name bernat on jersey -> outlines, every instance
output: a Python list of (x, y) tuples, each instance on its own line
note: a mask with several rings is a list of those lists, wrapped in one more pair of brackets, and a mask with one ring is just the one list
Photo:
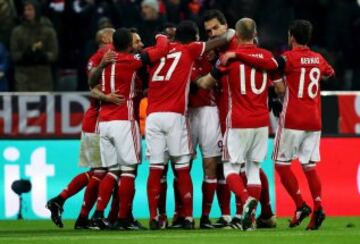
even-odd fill
[(301, 64), (319, 64), (320, 62), (320, 61), (319, 57), (315, 57), (309, 58), (302, 57), (301, 60)]

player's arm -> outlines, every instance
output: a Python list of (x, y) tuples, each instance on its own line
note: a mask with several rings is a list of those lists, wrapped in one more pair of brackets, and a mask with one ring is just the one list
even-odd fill
[(235, 51), (233, 52), (228, 52), (221, 56), (220, 60), (222, 65), (227, 65), (230, 60), (233, 59), (241, 60), (249, 65), (259, 69), (266, 70), (274, 70), (278, 69), (283, 70), (285, 63), (285, 59), (281, 56), (271, 57), (267, 58), (263, 58), (255, 57), (240, 51)]
[(284, 82), (282, 78), (280, 79), (279, 79), (275, 81), (273, 81), (274, 86), (274, 90), (277, 95), (282, 97), (283, 96), (284, 96), (286, 89), (285, 83)]
[(169, 45), (169, 41), (166, 35), (159, 34), (155, 36), (156, 40), (156, 44), (154, 47), (147, 50), (140, 54), (140, 58), (142, 62), (143, 65), (149, 65), (157, 61), (161, 58), (167, 54)]
[(210, 40), (205, 43), (205, 47), (204, 52), (205, 53), (214, 49), (225, 45), (229, 42), (231, 41), (231, 40), (235, 35), (235, 31), (232, 29), (228, 29), (226, 33), (225, 33), (221, 36)]
[(334, 77), (335, 76), (335, 72), (332, 66), (329, 64), (328, 63), (323, 57), (322, 59), (322, 65), (321, 69), (322, 73), (322, 79), (325, 80), (331, 77)]
[(90, 94), (92, 98), (105, 102), (112, 103), (119, 105), (124, 104), (126, 101), (125, 97), (122, 95), (116, 94), (116, 92), (105, 94), (100, 90), (100, 85), (96, 85), (95, 87), (91, 89), (91, 93)]
[(210, 73), (206, 74), (208, 75), (203, 76), (200, 78), (196, 79), (195, 83), (196, 83), (198, 87), (205, 89), (211, 89), (216, 85), (218, 80), (220, 80), (220, 79), (223, 74), (223, 72), (220, 67), (214, 66)]
[(100, 80), (103, 69), (109, 64), (116, 61), (116, 54), (114, 51), (108, 50), (104, 55), (100, 63), (97, 67), (92, 68), (89, 72), (88, 85), (92, 88), (99, 84), (99, 80)]

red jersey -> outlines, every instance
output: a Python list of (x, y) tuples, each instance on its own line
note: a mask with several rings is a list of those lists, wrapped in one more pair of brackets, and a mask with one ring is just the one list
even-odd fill
[[(217, 107), (218, 105), (220, 124), (222, 133), (224, 134), (226, 130), (226, 122), (228, 111), (228, 103), (229, 105), (228, 96), (228, 86), (226, 77), (222, 77), (219, 81), (218, 87), (215, 89), (216, 101)], [(234, 36), (230, 43), (227, 45), (225, 49), (223, 49), (219, 50), (219, 55), (221, 55), (225, 53), (225, 52), (232, 51), (237, 49), (238, 43), (236, 36)]]
[(287, 88), (285, 95), (284, 108), (281, 117), (284, 123), (285, 128), (312, 131), (317, 131), (321, 130), (321, 103), (319, 82), (321, 77), (334, 75), (334, 70), (320, 54), (312, 51), (307, 47), (305, 48), (295, 48), (290, 51), (285, 52), (283, 55), (286, 61), (284, 74), (284, 78)]
[[(221, 72), (226, 75), (228, 87), (229, 109), (227, 120), (227, 128), (257, 128), (267, 126), (269, 125), (269, 115), (267, 102), (268, 96), (267, 89), (270, 82), (267, 72), (258, 70), (240, 61), (235, 61), (230, 63), (228, 67), (220, 67)], [(248, 44), (244, 45), (239, 45), (237, 50), (247, 54), (261, 58), (271, 58), (272, 54), (268, 51), (260, 48), (253, 44)]]
[(118, 105), (111, 103), (101, 103), (100, 114), (100, 121), (125, 120), (134, 120), (134, 104), (133, 100), (136, 94), (135, 91), (135, 81), (138, 69), (142, 66), (142, 62), (137, 54), (135, 55), (127, 53), (122, 53), (118, 52), (117, 55), (116, 62), (107, 66), (102, 72), (101, 89), (105, 94), (115, 92), (124, 96), (127, 101), (123, 104)]
[[(100, 104), (96, 99), (90, 98), (90, 106), (85, 113), (83, 119), (82, 127), (82, 131), (88, 133), (95, 133), (97, 129), (97, 125), (99, 112)], [(99, 65), (103, 56), (106, 52), (107, 50), (112, 49), (112, 45), (107, 45), (102, 48), (98, 49), (96, 53), (91, 56), (88, 62), (87, 67), (87, 72), (88, 74), (91, 70)]]
[[(206, 106), (216, 106), (214, 90), (210, 90), (199, 88), (194, 93), (190, 93), (189, 100), (189, 106), (194, 108)], [(211, 71), (212, 67), (211, 63), (210, 63), (206, 57), (200, 57), (199, 59), (195, 60), (194, 65), (192, 69), (191, 76), (191, 81), (195, 81), (198, 78), (207, 74)]]
[(204, 53), (205, 49), (205, 42), (194, 42), (187, 44), (183, 44), (175, 42), (169, 44), (169, 50), (166, 56), (162, 58), (151, 67), (150, 72), (150, 79), (148, 93), (148, 106), (147, 113), (149, 114), (155, 112), (173, 112), (183, 114), (185, 114), (187, 110), (191, 71), (194, 61)]

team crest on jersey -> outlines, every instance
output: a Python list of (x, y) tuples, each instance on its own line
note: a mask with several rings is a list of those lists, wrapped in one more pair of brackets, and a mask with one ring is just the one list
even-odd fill
[(139, 60), (141, 60), (141, 55), (139, 54), (135, 54), (134, 57), (134, 59)]

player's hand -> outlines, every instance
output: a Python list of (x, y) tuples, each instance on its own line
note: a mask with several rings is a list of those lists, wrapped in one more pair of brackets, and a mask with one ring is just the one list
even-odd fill
[(100, 63), (100, 66), (104, 68), (105, 67), (109, 64), (115, 62), (116, 60), (116, 53), (114, 51), (110, 50), (108, 50), (104, 55)]
[(229, 28), (225, 34), (226, 39), (229, 43), (235, 35), (236, 33), (234, 29)]
[(112, 93), (105, 95), (104, 101), (105, 100), (107, 102), (117, 104), (115, 105), (120, 105), (125, 103), (126, 101), (125, 96), (119, 94), (113, 93)]
[(232, 59), (236, 57), (236, 53), (234, 52), (226, 52), (225, 54), (220, 57), (220, 61), (221, 65), (226, 66), (228, 63), (230, 59)]

